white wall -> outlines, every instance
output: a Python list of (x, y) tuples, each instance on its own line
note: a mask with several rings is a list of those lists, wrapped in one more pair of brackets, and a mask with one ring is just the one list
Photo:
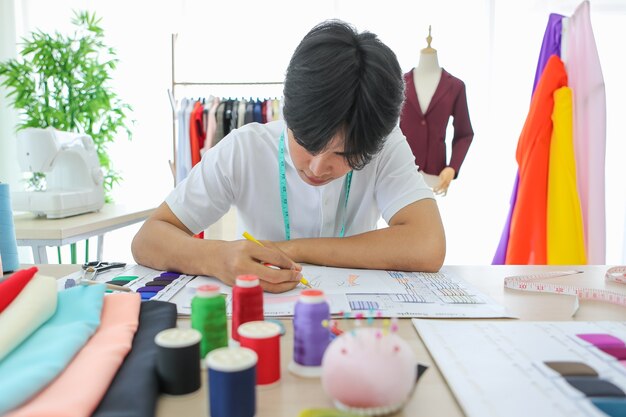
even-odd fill
[[(432, 25), (433, 47), (438, 48), (441, 66), (466, 83), (471, 116), (475, 137), (458, 179), (453, 182), (448, 196), (439, 199), (448, 238), (447, 264), (483, 264), (491, 262), (508, 210), (510, 193), (517, 168), (514, 157), (517, 140), (527, 113), (537, 59), (549, 12), (572, 13), (579, 2), (571, 0), (520, 2), (505, 0), (386, 1), (362, 0), (327, 0), (300, 2), (285, 0), (222, 2), (194, 0), (157, 2), (137, 1), (22, 0), (18, 2), (22, 35), (34, 28), (67, 31), (72, 9), (90, 9), (102, 17), (107, 43), (117, 49), (121, 62), (114, 76), (114, 84), (123, 99), (133, 105), (136, 122), (133, 142), (121, 140), (110, 149), (113, 159), (127, 180), (114, 192), (118, 202), (133, 199), (161, 201), (171, 188), (172, 179), (167, 162), (172, 157), (171, 112), (166, 92), (170, 85), (170, 32), (178, 32), (176, 72), (178, 81), (281, 81), (293, 48), (306, 32), (319, 21), (335, 17), (351, 22), (360, 30), (366, 29), (378, 34), (396, 53), (404, 72), (416, 65), (427, 34), (428, 25)], [(591, 3), (592, 19), (607, 88), (607, 263), (622, 262), (625, 228), (626, 196), (621, 159), (626, 152), (620, 121), (624, 107), (620, 100), (626, 94), (626, 83), (620, 75), (625, 66), (622, 43), (626, 36), (626, 3), (615, 0), (596, 0)], [(179, 88), (178, 95), (203, 96), (211, 93), (236, 96), (279, 95), (275, 87), (227, 88)], [(136, 228), (108, 235), (108, 250), (117, 250), (104, 255), (119, 258), (126, 255), (130, 239)], [(5, 104), (0, 102), (0, 117), (6, 110)]]
[[(18, 187), (19, 169), (15, 156), (17, 154), (14, 129), (17, 119), (15, 111), (7, 105), (6, 89), (0, 86), (0, 182), (8, 183), (12, 187)], [(0, 0), (0, 61), (5, 61), (16, 57), (16, 38), (15, 15), (13, 0)]]

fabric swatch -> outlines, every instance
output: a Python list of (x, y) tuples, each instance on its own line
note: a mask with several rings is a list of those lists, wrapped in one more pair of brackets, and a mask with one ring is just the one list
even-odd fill
[(157, 347), (154, 341), (155, 336), (162, 330), (175, 327), (177, 314), (176, 305), (172, 303), (159, 301), (146, 301), (141, 304), (139, 319), (139, 326), (132, 345), (132, 349), (126, 358), (103, 399), (92, 416), (99, 417), (136, 417), (153, 416), (155, 412), (156, 402), (159, 392), (159, 386), (156, 371), (156, 361)]
[(626, 417), (626, 398), (615, 398), (599, 397), (597, 398), (591, 398), (593, 405), (609, 416), (612, 417)]
[(598, 373), (594, 369), (589, 366), (585, 364), (580, 362), (562, 361), (551, 361), (549, 362), (545, 362), (545, 365), (549, 367), (563, 376), (588, 376), (597, 377)]
[(616, 337), (609, 334), (579, 334), (576, 336), (590, 343), (599, 348), (603, 348), (622, 347), (626, 346), (624, 341)]
[(54, 315), (57, 305), (57, 288), (56, 279), (45, 276), (37, 275), (28, 282), (17, 296), (0, 315), (0, 361), (4, 358), (21, 343), (25, 340), (43, 324)]
[(99, 325), (105, 288), (104, 284), (103, 285), (79, 286), (59, 292), (56, 312), (50, 319), (0, 362), (0, 416), (18, 406), (30, 398), (61, 373), (75, 355), (83, 346)]
[(40, 416), (53, 417), (87, 417), (91, 415), (105, 394), (118, 369), (131, 348), (133, 338), (137, 329), (141, 300), (137, 294), (124, 294), (116, 293), (104, 298), (100, 325), (96, 332), (63, 372), (48, 386), (23, 406), (10, 413), (5, 417), (36, 417)]
[(572, 386), (582, 392), (588, 397), (626, 397), (626, 394), (617, 386), (607, 380), (591, 377), (565, 377), (566, 381)]
[(38, 270), (35, 266), (31, 268), (17, 271), (3, 281), (0, 282), (0, 313), (4, 311), (8, 305), (12, 302), (33, 277)]

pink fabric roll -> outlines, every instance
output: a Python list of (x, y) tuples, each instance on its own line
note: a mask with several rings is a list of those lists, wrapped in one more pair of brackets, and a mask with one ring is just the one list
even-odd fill
[(604, 81), (590, 18), (590, 1), (583, 1), (568, 21), (566, 59), (569, 84), (573, 92), (574, 104), (574, 145), (576, 162), (577, 182), (582, 211), (588, 264), (605, 264), (606, 240), (605, 196), (606, 111), (606, 98)]
[(138, 319), (141, 300), (138, 294), (114, 294), (104, 297), (100, 327), (67, 367), (51, 384), (25, 404), (9, 413), (6, 417), (44, 416), (49, 417), (75, 417), (90, 416), (99, 404), (125, 357), (130, 350), (133, 338), (138, 326)]

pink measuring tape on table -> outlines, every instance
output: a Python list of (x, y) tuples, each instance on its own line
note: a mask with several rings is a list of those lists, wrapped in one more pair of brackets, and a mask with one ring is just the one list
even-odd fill
[[(571, 270), (569, 271), (556, 271), (539, 274), (513, 276), (505, 278), (504, 283), (505, 288), (524, 291), (552, 293), (559, 294), (576, 295), (579, 300), (592, 300), (614, 304), (626, 307), (626, 292), (623, 293), (606, 290), (543, 282), (546, 279), (560, 277), (582, 273), (584, 271)], [(607, 281), (626, 284), (626, 266), (611, 267), (604, 276)]]

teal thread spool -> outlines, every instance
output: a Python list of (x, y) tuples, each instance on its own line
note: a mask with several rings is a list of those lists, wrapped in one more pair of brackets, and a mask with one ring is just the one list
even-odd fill
[(201, 344), (200, 344), (202, 359), (210, 352), (215, 349), (228, 346), (226, 308), (225, 297), (220, 293), (218, 285), (205, 285), (197, 288), (196, 293), (191, 302), (191, 326), (202, 334)]
[(2, 260), (1, 267), (3, 272), (12, 272), (19, 269), (19, 261), (15, 234), (11, 204), (9, 185), (5, 183), (0, 183), (0, 256)]

